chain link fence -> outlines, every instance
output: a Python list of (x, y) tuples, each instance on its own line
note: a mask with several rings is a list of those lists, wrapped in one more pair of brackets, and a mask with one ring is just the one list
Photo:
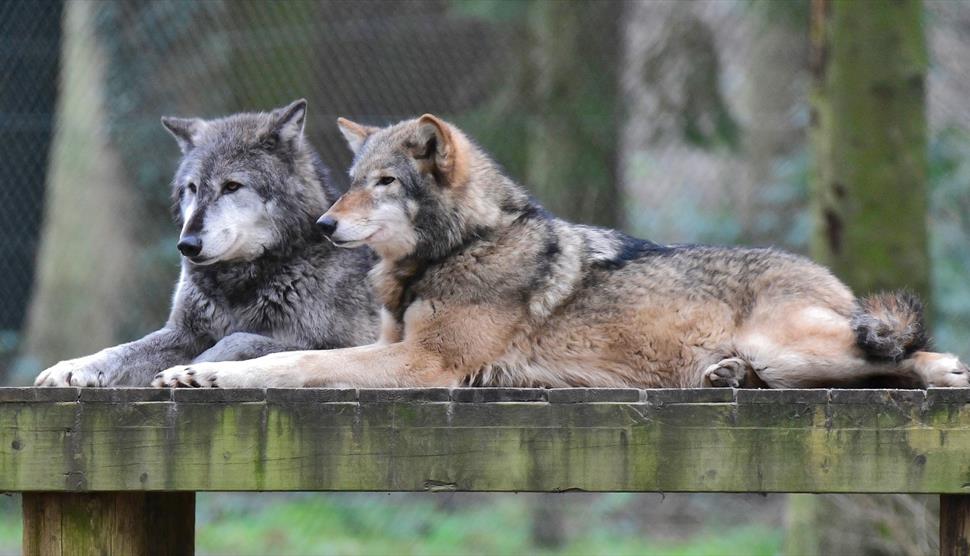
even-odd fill
[[(178, 267), (168, 188), (179, 155), (175, 144), (158, 122), (161, 115), (213, 117), (239, 111), (267, 110), (301, 97), (310, 100), (306, 132), (342, 188), (350, 155), (333, 122), (338, 115), (379, 125), (431, 111), (457, 122), (554, 210), (579, 220), (616, 225), (656, 241), (775, 244), (804, 253), (811, 225), (808, 209), (808, 1), (749, 0), (606, 2), (415, 0), (383, 1), (278, 2), (211, 0), (203, 2), (0, 0), (0, 249), (0, 377), (7, 383), (27, 383), (45, 364), (138, 337), (163, 323)], [(970, 249), (970, 65), (970, 4), (928, 0), (926, 22), (931, 58), (928, 98), (931, 131), (932, 243), (936, 337), (941, 347), (970, 357)], [(575, 153), (588, 167), (569, 166), (573, 181), (549, 183), (548, 166), (564, 163), (556, 152)]]
[(33, 6), (26, 3), (4, 2), (0, 6), (0, 73), (4, 76), (0, 88), (0, 145), (0, 169), (0, 273), (3, 277), (0, 281), (0, 365), (4, 365), (3, 354), (11, 352), (16, 346), (18, 330), (22, 324), (34, 276), (34, 261), (40, 232), (48, 154), (54, 127), (54, 106), (57, 94), (61, 5), (53, 3), (43, 3)]
[[(158, 123), (159, 115), (216, 116), (243, 110), (266, 110), (304, 96), (311, 101), (306, 132), (342, 187), (349, 154), (333, 123), (337, 116), (381, 124), (428, 112), (440, 113), (462, 125), (555, 211), (580, 220), (615, 225), (662, 242), (770, 243), (805, 252), (811, 224), (808, 212), (808, 7), (806, 1), (606, 2), (536, 2), (439, 0), (298, 2), (43, 2), (0, 2), (3, 86), (0, 227), (0, 367), (10, 380), (23, 381), (49, 362), (129, 339), (157, 327), (164, 318), (177, 266), (167, 187), (177, 160), (177, 148)], [(970, 289), (961, 278), (970, 267), (963, 241), (968, 229), (967, 169), (970, 76), (961, 56), (969, 46), (970, 11), (964, 3), (927, 2), (932, 65), (929, 88), (934, 206), (932, 221), (938, 338), (945, 348), (963, 351), (959, 338), (970, 330)], [(564, 180), (547, 168), (568, 165), (556, 153), (577, 153), (584, 164), (572, 163)]]

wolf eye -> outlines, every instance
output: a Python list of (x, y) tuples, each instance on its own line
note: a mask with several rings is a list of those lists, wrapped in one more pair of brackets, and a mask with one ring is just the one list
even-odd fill
[(229, 181), (224, 184), (223, 189), (224, 192), (230, 193), (234, 192), (238, 190), (242, 187), (242, 184), (233, 181)]
[(195, 183), (194, 182), (190, 182), (189, 184), (188, 182), (187, 188), (191, 193), (195, 194), (197, 191), (197, 187)]
[(388, 176), (384, 176), (384, 177), (379, 178), (377, 182), (378, 185), (385, 186), (390, 184), (394, 182), (396, 178)]

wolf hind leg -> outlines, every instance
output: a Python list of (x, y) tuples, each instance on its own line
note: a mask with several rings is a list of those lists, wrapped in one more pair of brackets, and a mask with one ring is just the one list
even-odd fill
[(924, 351), (918, 351), (900, 362), (899, 366), (903, 372), (907, 371), (915, 374), (925, 387), (958, 387), (965, 388), (970, 387), (970, 368), (959, 360), (956, 356), (948, 353), (940, 353)]
[(801, 302), (795, 302), (769, 307), (761, 307), (754, 311), (735, 340), (736, 352), (751, 364), (755, 373), (769, 388), (803, 388), (847, 386), (860, 383), (869, 378), (888, 375), (912, 375), (910, 371), (883, 362), (867, 360), (863, 351), (858, 347), (849, 317), (827, 307)]
[(738, 357), (730, 357), (721, 360), (707, 367), (703, 374), (704, 385), (714, 387), (727, 387), (738, 388), (745, 384), (750, 374), (754, 372), (754, 369), (750, 362), (745, 359)]
[(850, 386), (865, 385), (869, 379), (888, 378), (926, 387), (970, 387), (970, 370), (955, 355), (922, 351), (918, 351), (900, 361), (868, 357), (858, 342), (858, 337), (848, 318), (830, 309), (818, 306), (789, 304), (755, 312), (735, 341), (736, 353), (751, 363), (755, 374), (771, 388), (801, 388)]
[(772, 388), (856, 387), (872, 387), (871, 379), (877, 379), (874, 384), (886, 384), (879, 379), (889, 379), (891, 387), (911, 388), (916, 387), (947, 387), (970, 388), (970, 368), (952, 354), (921, 351), (900, 362), (866, 360), (863, 356), (845, 352), (822, 356), (817, 353), (804, 353), (790, 350), (786, 353), (783, 347), (777, 346), (774, 356), (762, 345), (761, 353), (751, 361), (755, 374)]
[(852, 354), (850, 350), (834, 350), (826, 355), (815, 351), (804, 351), (794, 347), (782, 345), (765, 338), (760, 338), (745, 345), (744, 350), (750, 354), (750, 361), (756, 375), (770, 388), (810, 388), (847, 386), (860, 383), (868, 378), (892, 373), (888, 373), (884, 366), (866, 361), (861, 355)]

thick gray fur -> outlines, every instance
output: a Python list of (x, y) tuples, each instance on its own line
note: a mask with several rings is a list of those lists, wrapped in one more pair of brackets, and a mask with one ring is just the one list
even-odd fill
[[(348, 347), (372, 342), (378, 335), (378, 310), (366, 274), (376, 258), (368, 248), (335, 249), (313, 225), (339, 195), (328, 182), (328, 172), (303, 136), (306, 102), (301, 100), (269, 113), (244, 113), (214, 120), (163, 118), (163, 123), (175, 137), (183, 153), (172, 187), (184, 239), (188, 233), (219, 240), (224, 230), (206, 230), (218, 214), (220, 225), (247, 226), (234, 237), (252, 241), (234, 241), (227, 257), (195, 262), (184, 256), (170, 315), (164, 327), (136, 341), (105, 349), (93, 355), (62, 362), (42, 372), (35, 383), (46, 386), (147, 386), (155, 373), (177, 364), (249, 359), (280, 351)], [(243, 184), (237, 192), (225, 189), (229, 181)]]

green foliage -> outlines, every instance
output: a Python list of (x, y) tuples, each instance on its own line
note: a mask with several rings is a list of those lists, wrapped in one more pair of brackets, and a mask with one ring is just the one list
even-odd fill
[[(643, 537), (627, 520), (619, 519), (616, 512), (633, 494), (611, 494), (598, 497), (586, 520), (573, 529), (568, 544), (554, 551), (538, 549), (530, 540), (530, 506), (525, 497), (510, 494), (492, 497), (484, 503), (470, 502), (451, 508), (437, 495), (391, 494), (313, 494), (200, 494), (197, 515), (197, 549), (199, 554), (261, 555), (266, 554), (337, 555), (392, 554), (396, 555), (511, 554), (706, 556), (743, 554), (753, 556), (771, 556), (779, 552), (783, 532), (760, 524), (718, 523), (689, 540), (658, 540)], [(1, 496), (0, 501), (0, 555), (19, 554), (21, 532), (19, 496)], [(575, 507), (576, 498), (561, 495), (547, 497), (548, 502)]]
[(813, 224), (810, 212), (806, 210), (809, 200), (809, 187), (810, 157), (807, 149), (802, 148), (791, 155), (780, 159), (775, 162), (770, 181), (759, 185), (759, 210), (754, 214), (750, 232), (756, 237), (773, 238), (773, 245), (799, 253), (807, 253)]
[[(512, 56), (506, 60), (493, 96), (481, 106), (455, 120), (506, 166), (510, 175), (525, 183), (542, 203), (557, 215), (584, 223), (617, 226), (619, 210), (615, 171), (617, 140), (617, 61), (619, 50), (619, 4), (605, 4), (595, 11), (578, 11), (569, 3), (526, 1), (508, 2), (454, 2), (449, 5), (454, 15), (476, 18), (496, 26), (512, 46), (511, 52), (532, 54)], [(592, 28), (600, 31), (592, 35), (587, 31)]]
[(811, 10), (810, 0), (747, 0), (748, 7), (761, 15), (764, 25), (783, 25), (797, 32), (804, 32), (808, 29)]
[(22, 534), (21, 499), (19, 495), (11, 494), (2, 494), (0, 497), (0, 556), (12, 556), (21, 553), (20, 549)]
[[(733, 554), (770, 555), (777, 553), (781, 540), (781, 532), (753, 525), (733, 529), (729, 532), (712, 530), (687, 541), (652, 541), (615, 525), (609, 514), (601, 513), (583, 525), (564, 547), (553, 552), (540, 550), (531, 543), (529, 531), (530, 507), (522, 496), (508, 495), (493, 498), (492, 503), (463, 505), (453, 509), (442, 508), (436, 496), (402, 495), (364, 495), (344, 494), (291, 496), (255, 506), (253, 497), (248, 498), (249, 508), (214, 513), (214, 505), (238, 508), (240, 496), (215, 495), (201, 498), (198, 543), (200, 552), (219, 554), (409, 554), (436, 555), (461, 554), (611, 554), (702, 555)], [(563, 504), (564, 498), (549, 498), (550, 503)]]
[[(689, 109), (682, 114), (684, 141), (689, 144), (709, 149), (724, 147), (733, 151), (738, 147), (740, 140), (740, 127), (734, 119), (720, 94), (716, 94), (711, 106), (705, 108), (712, 113), (700, 115)], [(713, 125), (708, 123), (707, 119), (713, 119)]]
[(476, 18), (488, 22), (505, 24), (518, 22), (527, 16), (532, 0), (452, 0), (449, 5), (452, 12), (460, 16)]
[(970, 167), (970, 130), (949, 129), (932, 138), (929, 156), (931, 193), (930, 204), (930, 233), (932, 261), (932, 280), (934, 292), (934, 335), (939, 349), (957, 352), (965, 359), (970, 357), (970, 349), (966, 341), (970, 334), (970, 284), (967, 279), (970, 274), (970, 250), (967, 246), (967, 239), (970, 235)]
[(628, 211), (627, 218), (635, 235), (666, 243), (683, 243), (736, 244), (740, 238), (742, 230), (735, 211), (727, 203), (715, 209), (705, 206), (696, 198), (684, 196), (669, 201), (662, 211)]
[[(500, 95), (499, 98), (479, 108), (453, 117), (454, 122), (462, 129), (470, 130), (471, 136), (497, 161), (501, 163), (507, 173), (520, 183), (524, 182), (528, 159), (528, 129), (529, 121), (512, 102), (504, 102), (503, 97), (509, 95)], [(502, 121), (501, 125), (494, 124)]]

